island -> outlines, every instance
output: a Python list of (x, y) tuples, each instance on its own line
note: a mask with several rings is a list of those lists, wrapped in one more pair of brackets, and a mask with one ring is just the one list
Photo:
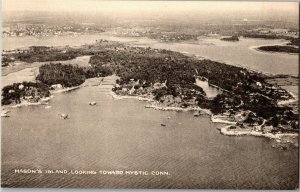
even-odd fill
[(236, 42), (234, 41), (239, 41), (239, 37), (237, 36), (232, 36), (230, 37), (225, 37), (221, 38), (221, 40), (226, 41), (231, 41)]
[[(81, 67), (57, 63), (51, 63), (40, 66), (35, 83), (23, 82), (7, 86), (2, 89), (2, 105), (18, 104), (23, 101), (30, 102), (38, 102), (51, 95), (51, 91), (57, 87), (68, 88), (81, 86), (87, 79), (107, 76), (115, 74), (119, 77), (112, 91), (112, 95), (116, 98), (135, 98), (150, 101), (146, 107), (164, 110), (173, 110), (194, 111), (196, 116), (204, 113), (210, 115), (212, 121), (233, 125), (222, 130), (222, 134), (237, 135), (244, 132), (272, 138), (270, 135), (290, 134), (294, 136), (299, 130), (298, 109), (295, 107), (284, 104), (298, 99), (275, 83), (269, 83), (270, 76), (243, 68), (205, 59), (200, 60), (195, 57), (173, 51), (161, 49), (153, 49), (149, 47), (132, 47), (116, 42), (99, 40), (95, 44), (87, 45), (71, 49), (67, 47), (53, 48), (42, 48), (46, 51), (39, 51), (38, 57), (34, 54), (29, 54), (28, 57), (23, 57), (24, 52), (7, 54), (8, 59), (12, 56), (18, 60), (37, 61), (53, 60), (60, 53), (79, 55), (91, 55), (89, 67)], [(208, 96), (205, 89), (197, 84), (198, 80), (204, 81), (209, 85), (221, 91), (213, 97)], [(51, 49), (56, 54), (48, 54)]]
[(269, 46), (263, 46), (256, 48), (261, 51), (272, 52), (278, 52), (291, 53), (295, 53), (295, 54), (299, 53), (299, 47), (290, 46), (286, 45), (287, 46), (281, 45), (273, 45)]
[(292, 53), (299, 53), (299, 33), (296, 29), (295, 31), (291, 30), (278, 29), (266, 28), (256, 28), (258, 29), (254, 29), (245, 31), (241, 31), (240, 30), (239, 35), (244, 37), (245, 38), (252, 38), (273, 39), (279, 39), (289, 41), (281, 45), (275, 45), (261, 46), (255, 49), (259, 51), (271, 52)]

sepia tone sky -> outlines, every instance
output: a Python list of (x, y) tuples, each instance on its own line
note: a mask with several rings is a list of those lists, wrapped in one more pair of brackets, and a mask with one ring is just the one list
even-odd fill
[(233, 18), (237, 20), (241, 20), (245, 18), (252, 21), (278, 21), (291, 22), (298, 26), (299, 14), (299, 6), (298, 2), (264, 2), (218, 1), (133, 1), (113, 1), (91, 0), (2, 0), (3, 12), (3, 18), (16, 17), (16, 12), (31, 11), (39, 11), (35, 13), (39, 15), (41, 11), (54, 14), (59, 12), (72, 17), (82, 18), (91, 16), (96, 18), (100, 15), (106, 15), (107, 18), (130, 19), (150, 19), (183, 20), (190, 21), (195, 20), (205, 22), (213, 18), (219, 22), (223, 22), (228, 21)]
[(158, 1), (112, 1), (90, 0), (3, 0), (3, 8), (4, 12), (17, 11), (83, 11), (81, 12), (90, 11), (105, 11), (103, 12), (120, 11), (128, 12), (135, 11), (157, 11), (162, 10), (167, 11), (186, 10), (205, 11), (209, 10), (218, 12), (219, 11), (247, 11), (282, 12), (297, 13), (299, 8), (297, 2), (282, 3), (274, 2), (221, 2), (213, 1), (215, 2), (195, 1), (164, 1), (166, 2)]

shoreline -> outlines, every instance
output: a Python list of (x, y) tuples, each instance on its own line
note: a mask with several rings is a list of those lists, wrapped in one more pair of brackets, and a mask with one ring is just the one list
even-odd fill
[(190, 111), (201, 112), (205, 113), (200, 115), (211, 115), (211, 114), (210, 110), (206, 109), (203, 109), (199, 107), (189, 107), (185, 108), (179, 107), (169, 107), (156, 105), (152, 104), (153, 105), (146, 105), (145, 108), (151, 108), (156, 110), (169, 111), (183, 111), (185, 112)]
[[(8, 108), (18, 108), (28, 106), (46, 105), (48, 105), (48, 103), (44, 103), (51, 100), (54, 96), (55, 95), (50, 95), (49, 97), (45, 97), (40, 99), (40, 101), (36, 102), (31, 102), (24, 100), (20, 102), (22, 103), (10, 105), (6, 105), (2, 106), (2, 110), (4, 110)], [(53, 94), (63, 93), (84, 87), (85, 86), (78, 86), (74, 87), (59, 89), (61, 90), (50, 90), (50, 93)]]
[[(156, 110), (169, 111), (181, 111), (185, 112), (190, 111), (198, 112), (197, 115), (194, 115), (195, 117), (204, 115), (208, 115), (210, 119), (211, 123), (226, 124), (228, 125), (219, 129), (222, 134), (228, 136), (243, 136), (247, 135), (250, 136), (254, 136), (265, 137), (271, 139), (275, 139), (279, 144), (281, 141), (281, 137), (298, 137), (297, 133), (293, 134), (289, 133), (280, 133), (274, 134), (268, 133), (264, 133), (250, 129), (228, 131), (229, 127), (233, 126), (238, 123), (234, 121), (229, 121), (226, 116), (218, 115), (213, 115), (209, 109), (204, 109), (197, 106), (193, 106), (185, 108), (179, 107), (160, 106), (158, 102), (153, 99), (146, 96), (132, 96), (126, 95), (122, 96), (117, 94), (111, 90), (109, 92), (113, 99), (119, 100), (124, 99), (133, 99), (141, 101), (146, 101), (152, 103), (144, 106), (147, 108), (151, 108)], [(51, 95), (50, 97), (41, 98), (39, 102), (32, 103), (27, 101), (23, 101), (19, 104), (14, 105), (10, 105), (2, 107), (2, 112), (9, 108), (17, 108), (27, 106), (48, 105), (47, 101), (48, 101), (55, 96)], [(51, 94), (63, 93), (74, 90), (84, 87), (88, 86), (88, 82), (87, 80), (82, 84), (75, 87), (65, 88), (58, 90), (50, 90)], [(294, 101), (292, 102), (299, 100), (298, 99), (290, 99)], [(253, 126), (254, 128), (258, 126)]]
[(65, 88), (56, 90), (50, 90), (50, 93), (53, 94), (62, 93), (67, 92), (78, 89), (85, 86), (86, 85), (80, 85), (78, 86)]
[[(282, 75), (280, 74), (274, 73), (264, 72), (240, 65), (233, 62), (226, 62), (222, 60), (219, 60), (208, 57), (203, 56), (195, 54), (190, 53), (185, 51), (174, 51), (185, 55), (188, 56), (193, 57), (197, 59), (201, 60), (205, 59), (224, 64), (234, 66), (243, 68), (251, 72), (259, 73), (264, 75), (271, 76)], [(255, 48), (263, 46), (281, 45), (285, 45), (290, 42), (285, 40), (285, 39), (280, 39), (283, 40), (284, 40), (280, 45), (280, 43), (272, 44), (268, 44), (253, 46), (249, 47), (249, 49), (253, 50), (259, 53), (270, 54), (270, 53), (264, 51), (258, 50), (255, 49)], [(131, 43), (134, 42), (138, 42), (138, 40), (135, 40), (131, 41), (119, 41), (131, 47), (139, 46), (139, 44)], [(284, 74), (286, 75), (293, 76), (297, 76), (297, 74)], [(279, 52), (275, 52), (274, 53), (283, 54), (287, 54), (289, 53)], [(87, 44), (82, 44), (80, 45), (76, 45), (76, 47), (78, 47), (86, 45)], [(53, 46), (56, 47), (65, 47), (60, 45), (59, 45), (57, 46)], [(106, 36), (102, 36), (98, 38), (104, 38), (104, 40)], [(61, 62), (59, 61), (51, 61), (54, 62)], [(292, 55), (298, 55), (296, 54), (289, 54)], [(93, 42), (91, 45), (94, 44)], [(6, 75), (9, 74), (8, 72)], [(108, 40), (110, 39), (105, 39)], [(64, 60), (67, 61), (69, 60)]]
[[(78, 56), (73, 59), (65, 60), (50, 61), (36, 62), (29, 63), (27, 62), (20, 61), (20, 65), (16, 65), (12, 67), (10, 66), (2, 67), (2, 71), (1, 76), (4, 77), (8, 76), (10, 74), (22, 71), (23, 70), (31, 68), (38, 68), (43, 65), (48, 64), (53, 64), (57, 63), (68, 64), (74, 65), (74, 60), (79, 59), (77, 58), (88, 57), (92, 56), (90, 55), (81, 55), (83, 56)], [(3, 67), (6, 70), (4, 71), (3, 72)], [(9, 68), (14, 68), (12, 69), (7, 69)], [(13, 71), (8, 71), (11, 70)], [(83, 46), (82, 44), (81, 46)]]
[(279, 105), (285, 105), (296, 102), (299, 100), (298, 96), (291, 92), (287, 90), (286, 90), (293, 98), (286, 100), (280, 100), (276, 103)]
[[(298, 55), (298, 53), (283, 52), (275, 51), (265, 51), (258, 48), (265, 47), (263, 46), (256, 47), (258, 46), (256, 46), (252, 48), (254, 49), (254, 50), (258, 52), (260, 52), (266, 54), (283, 54), (294, 55)], [(282, 45), (267, 45), (270, 46), (284, 46)]]
[(158, 105), (158, 102), (150, 98), (143, 97), (137, 96), (122, 96), (118, 95), (112, 91), (111, 90), (111, 94), (113, 98), (118, 100), (125, 99), (135, 99), (141, 101), (147, 101), (152, 103), (150, 105), (146, 105), (145, 108), (151, 108), (156, 110), (169, 111), (195, 111), (204, 112), (204, 113), (209, 115), (211, 114), (210, 110), (201, 108), (199, 107), (190, 107), (184, 108), (180, 107), (176, 107), (162, 106)]
[(291, 42), (288, 41), (284, 41), (281, 43), (271, 44), (267, 44), (252, 46), (249, 47), (249, 49), (258, 52), (256, 53), (265, 54), (283, 54), (294, 55), (298, 55), (298, 53), (292, 53), (284, 52), (268, 51), (264, 51), (259, 49), (260, 47), (269, 46), (290, 46), (287, 44)]
[(227, 124), (231, 125), (235, 125), (237, 123), (233, 121), (229, 121), (228, 119), (222, 119), (227, 117), (226, 116), (218, 115), (211, 115), (211, 116), (210, 118), (211, 122), (216, 123)]
[[(254, 69), (237, 64), (233, 62), (228, 62), (221, 60), (214, 59), (212, 58), (199, 55), (190, 53), (185, 51), (174, 51), (185, 55), (188, 56), (193, 57), (200, 60), (206, 59), (212, 61), (217, 62), (228, 65), (239, 67), (246, 69), (251, 72), (259, 73), (265, 75), (269, 76), (282, 75), (280, 74), (274, 73), (264, 72)], [(290, 42), (285, 40), (286, 39), (280, 39), (285, 41), (280, 44), (279, 43), (273, 44), (268, 44), (253, 46), (249, 47), (249, 49), (253, 50), (259, 53), (263, 53), (268, 54), (268, 52), (266, 52), (258, 50), (252, 48), (264, 46), (281, 45), (285, 45)], [(140, 41), (137, 40), (123, 41), (121, 41), (119, 40), (119, 42), (123, 43), (131, 47), (138, 47), (141, 45), (135, 43)], [(114, 41), (116, 40), (111, 40), (104, 35), (104, 36), (99, 37), (110, 41)], [(284, 74), (286, 75), (297, 76), (297, 74)], [(86, 44), (82, 44), (80, 45), (76, 45), (76, 47), (84, 46)], [(63, 46), (54, 46), (57, 47), (65, 47)], [(279, 54), (286, 54), (284, 53), (280, 53), (280, 51)], [(164, 48), (160, 48), (158, 49), (162, 49)], [(274, 52), (274, 53), (278, 53), (278, 52)], [(294, 55), (296, 54), (292, 54), (290, 55)], [(91, 45), (94, 44), (93, 42)], [(133, 37), (132, 37), (133, 39), (135, 38)]]
[(277, 73), (263, 72), (258, 70), (243, 66), (239, 64), (236, 64), (232, 62), (228, 62), (221, 60), (213, 59), (208, 57), (192, 54), (186, 54), (187, 56), (191, 56), (197, 59), (202, 60), (208, 60), (231, 66), (240, 67), (240, 68), (248, 70), (249, 72), (256, 73), (271, 77), (279, 75), (284, 75), (294, 77), (298, 77), (298, 74), (285, 74)]
[(130, 95), (122, 96), (118, 95), (113, 91), (111, 89), (110, 93), (113, 98), (114, 99), (118, 100), (125, 99), (135, 99), (141, 101), (145, 101), (154, 102), (156, 101), (151, 98), (144, 97), (140, 96), (128, 96)]
[[(228, 136), (249, 136), (266, 137), (266, 138), (275, 140), (278, 143), (282, 143), (281, 138), (284, 137), (298, 137), (298, 133), (279, 133), (275, 134), (269, 133), (264, 133), (250, 129), (239, 130), (229, 131), (228, 128), (237, 124), (238, 123), (234, 121), (230, 121), (225, 117), (227, 116), (218, 115), (214, 115), (207, 109), (203, 109), (199, 107), (190, 107), (186, 108), (176, 107), (161, 106), (157, 105), (156, 106), (157, 102), (150, 98), (141, 97), (137, 96), (120, 96), (115, 93), (111, 90), (111, 94), (114, 100), (115, 99), (135, 99), (141, 101), (147, 101), (153, 103), (150, 105), (146, 105), (145, 108), (151, 108), (156, 110), (169, 111), (181, 111), (188, 112), (186, 111), (204, 112), (200, 114), (203, 115), (209, 115), (210, 117), (210, 121), (213, 123), (223, 124), (227, 124), (227, 126), (220, 128), (221, 135), (222, 134)], [(256, 125), (251, 128), (255, 128), (259, 126), (260, 125)], [(225, 118), (225, 119), (222, 119), (222, 117)]]
[[(89, 86), (89, 84), (91, 80), (100, 78), (98, 77), (96, 78), (94, 78), (86, 79), (85, 82), (78, 86), (73, 87), (69, 87), (56, 90), (50, 90), (51, 95), (48, 97), (41, 98), (40, 101), (36, 102), (29, 102), (24, 100), (20, 102), (22, 103), (11, 105), (6, 105), (2, 106), (2, 110), (9, 108), (17, 108), (25, 106), (31, 106), (44, 105), (48, 105), (48, 103), (44, 103), (51, 100), (51, 99), (55, 96), (51, 94), (56, 94), (63, 93), (78, 89), (84, 87)], [(90, 86), (94, 86), (95, 85), (90, 85)], [(102, 78), (101, 76), (100, 79)]]
[(229, 130), (232, 125), (227, 125), (227, 126), (220, 128), (220, 133), (227, 136), (248, 136), (263, 137), (277, 141), (275, 142), (278, 143), (288, 143), (292, 144), (297, 147), (298, 147), (298, 145), (295, 141), (295, 143), (290, 139), (295, 139), (299, 136), (298, 135), (297, 133), (274, 133), (276, 134), (270, 133), (265, 133), (257, 131), (250, 129), (239, 130), (233, 129), (234, 130)]
[(46, 102), (51, 100), (54, 96), (51, 95), (50, 97), (45, 97), (40, 99), (40, 101), (36, 102), (29, 102), (24, 100), (20, 102), (22, 103), (11, 105), (7, 105), (1, 107), (2, 111), (6, 109), (13, 108), (18, 108), (28, 106), (46, 105), (48, 105), (48, 103), (46, 103)]

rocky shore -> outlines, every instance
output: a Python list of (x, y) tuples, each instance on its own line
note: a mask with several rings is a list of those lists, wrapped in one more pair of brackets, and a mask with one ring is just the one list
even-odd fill
[[(265, 137), (273, 140), (278, 143), (283, 144), (291, 144), (294, 146), (298, 147), (297, 137), (298, 139), (298, 133), (280, 133), (282, 132), (272, 133), (275, 127), (265, 125), (266, 120), (262, 120), (262, 124), (261, 122), (260, 126), (257, 122), (253, 123), (245, 123), (249, 118), (250, 115), (256, 115), (249, 111), (242, 111), (237, 115), (233, 116), (229, 114), (225, 114), (213, 115), (209, 109), (205, 109), (201, 108), (197, 105), (184, 108), (179, 106), (179, 104), (167, 105), (154, 100), (153, 97), (148, 97), (145, 95), (138, 96), (122, 95), (118, 95), (112, 91), (111, 94), (114, 99), (136, 99), (141, 101), (145, 101), (148, 103), (145, 107), (157, 110), (168, 111), (194, 111), (194, 116), (196, 117), (200, 115), (210, 115), (211, 122), (221, 124), (227, 124), (228, 125), (220, 128), (220, 133), (227, 136), (250, 136)], [(280, 146), (276, 145), (277, 148), (286, 148), (281, 145)]]
[[(234, 111), (230, 109), (223, 113), (213, 114), (210, 109), (200, 108), (198, 102), (195, 98), (191, 99), (187, 102), (182, 100), (183, 95), (176, 97), (169, 95), (164, 95), (157, 100), (153, 94), (154, 90), (161, 89), (167, 85), (164, 83), (158, 83), (146, 88), (138, 88), (139, 80), (132, 79), (128, 84), (122, 86), (117, 83), (113, 88), (111, 93), (114, 99), (135, 99), (147, 102), (146, 108), (151, 108), (157, 110), (170, 111), (168, 110), (177, 111), (194, 111), (194, 116), (196, 117), (200, 115), (209, 115), (213, 123), (225, 124), (229, 125), (220, 129), (221, 134), (229, 136), (245, 136), (245, 135), (266, 137), (267, 138), (272, 139), (278, 143), (290, 143), (297, 147), (298, 145), (295, 139), (299, 136), (296, 130), (287, 126), (278, 125), (278, 128), (271, 125), (269, 121), (261, 117), (257, 116), (257, 114), (249, 110), (244, 110)], [(278, 104), (283, 104), (297, 100), (297, 96), (293, 95), (293, 99), (278, 101)]]
[[(286, 144), (290, 144), (296, 147), (298, 147), (298, 133), (273, 133), (255, 130), (257, 129), (261, 129), (261, 127), (243, 128), (239, 127), (235, 125), (229, 125), (221, 128), (220, 129), (220, 133), (227, 136), (248, 136), (265, 137), (273, 140), (280, 144), (284, 144), (282, 145), (271, 145), (274, 147), (285, 149), (287, 148)], [(273, 129), (270, 126), (269, 130)]]

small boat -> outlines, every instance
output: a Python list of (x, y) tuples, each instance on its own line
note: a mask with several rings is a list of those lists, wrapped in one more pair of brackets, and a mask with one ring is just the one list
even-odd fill
[(196, 117), (200, 116), (200, 111), (195, 111), (194, 114), (195, 118)]
[(94, 106), (97, 104), (95, 101), (93, 101), (89, 103), (89, 105)]
[(165, 124), (161, 124), (161, 126), (165, 127), (166, 125)]
[(59, 114), (62, 119), (66, 119), (70, 117), (69, 116), (68, 114)]
[(6, 110), (2, 110), (1, 115), (1, 117), (9, 117), (8, 113), (11, 111)]

